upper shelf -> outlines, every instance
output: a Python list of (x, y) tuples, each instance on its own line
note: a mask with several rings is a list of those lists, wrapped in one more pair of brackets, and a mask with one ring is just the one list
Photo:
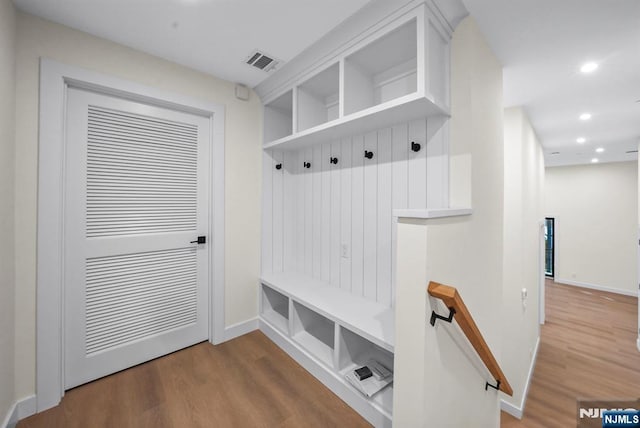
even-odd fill
[(301, 76), (265, 103), (264, 138), (264, 148), (297, 149), (418, 119), (434, 116), (449, 116), (448, 83), (449, 36), (424, 7), (417, 7), (346, 48), (341, 53), (317, 68), (315, 73)]
[(287, 136), (291, 136), (293, 128), (293, 91), (290, 90), (264, 106), (264, 119), (265, 123), (270, 125), (264, 127), (264, 135), (265, 141), (277, 140)]
[(331, 121), (339, 117), (339, 64), (335, 63), (330, 67), (311, 78), (297, 87), (297, 130), (305, 130)]
[(337, 139), (360, 133), (365, 133), (377, 129), (429, 116), (449, 116), (448, 111), (437, 105), (431, 100), (426, 97), (413, 93), (363, 110), (276, 140), (265, 144), (263, 148), (298, 149), (315, 144)]

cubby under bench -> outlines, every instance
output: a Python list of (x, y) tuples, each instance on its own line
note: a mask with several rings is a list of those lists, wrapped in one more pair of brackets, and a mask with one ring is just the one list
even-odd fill
[(393, 383), (369, 399), (358, 391), (345, 379), (345, 374), (373, 359), (393, 370), (394, 328), (395, 315), (393, 309), (331, 285), (327, 282), (296, 273), (272, 273), (261, 277), (260, 328), (268, 337), (354, 409), (376, 427), (390, 427), (392, 423), (393, 395)]

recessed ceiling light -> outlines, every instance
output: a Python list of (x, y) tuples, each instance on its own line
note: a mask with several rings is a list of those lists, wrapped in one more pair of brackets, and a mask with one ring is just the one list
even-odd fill
[(595, 151), (598, 153), (602, 153), (606, 150), (604, 148), (600, 147), (598, 149), (597, 147)]
[(591, 161), (591, 163), (598, 163), (599, 161), (599, 159), (597, 158), (592, 158)]
[(582, 137), (580, 137), (576, 139), (576, 142), (579, 144), (584, 144), (586, 142), (586, 138)]
[(594, 62), (587, 62), (581, 66), (580, 71), (583, 73), (590, 73), (594, 71), (598, 68), (598, 64)]
[(585, 121), (591, 119), (592, 115), (589, 113), (584, 113), (579, 116), (579, 119)]

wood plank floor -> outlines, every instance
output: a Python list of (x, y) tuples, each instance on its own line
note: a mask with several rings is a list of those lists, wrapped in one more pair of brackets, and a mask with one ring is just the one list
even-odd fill
[(576, 427), (577, 422), (577, 399), (622, 399), (635, 400), (640, 398), (640, 353), (636, 346), (638, 322), (638, 298), (556, 284), (547, 280), (546, 295), (546, 324), (542, 326), (540, 347), (523, 419), (519, 421), (502, 411), (501, 428), (525, 427), (530, 428)]
[(367, 422), (262, 334), (257, 331), (215, 347), (206, 342), (112, 375), (68, 391), (60, 404), (54, 408), (23, 420), (19, 423), (18, 428), (95, 427), (242, 427), (370, 427)]
[[(68, 391), (59, 406), (21, 421), (19, 428), (53, 427), (366, 427), (368, 423), (276, 346), (260, 332), (254, 332), (216, 347), (203, 343)], [(547, 323), (542, 327), (540, 348), (523, 420), (518, 420), (503, 412), (501, 427), (547, 428), (576, 426), (576, 399), (581, 398), (637, 399), (640, 395), (640, 352), (636, 349), (637, 305), (636, 298), (560, 285), (547, 281)]]

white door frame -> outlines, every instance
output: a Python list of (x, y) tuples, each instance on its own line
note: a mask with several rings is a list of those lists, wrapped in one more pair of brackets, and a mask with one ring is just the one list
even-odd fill
[(223, 105), (193, 99), (43, 58), (40, 62), (39, 173), (38, 182), (36, 325), (36, 386), (37, 412), (56, 406), (64, 396), (64, 378), (63, 295), (64, 271), (63, 266), (64, 232), (63, 228), (64, 204), (65, 113), (67, 89), (71, 87), (89, 90), (122, 98), (208, 117), (211, 122), (211, 152), (210, 166), (211, 188), (209, 216), (210, 249), (209, 276), (209, 342), (216, 344), (224, 341), (224, 129), (225, 112)]
[(539, 237), (539, 262), (538, 267), (539, 295), (539, 324), (544, 324), (546, 317), (545, 307), (546, 277), (546, 258), (545, 235), (546, 220), (544, 219), (539, 221), (539, 231), (538, 235)]

